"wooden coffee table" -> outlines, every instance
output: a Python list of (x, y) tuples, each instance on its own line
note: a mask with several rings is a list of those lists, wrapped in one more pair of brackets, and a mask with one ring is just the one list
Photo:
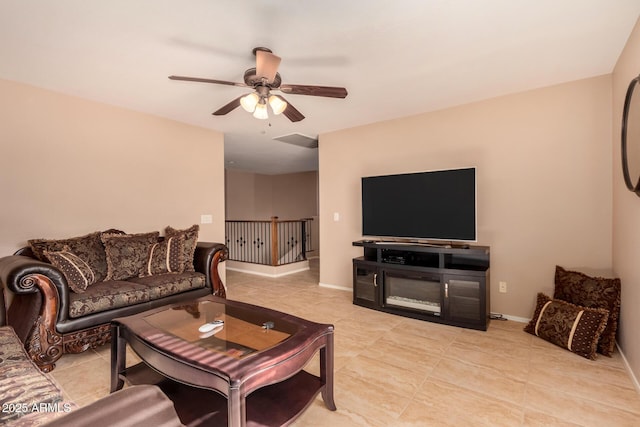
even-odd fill
[[(130, 384), (158, 384), (174, 402), (179, 416), (184, 424), (195, 425), (261, 426), (286, 425), (299, 416), (320, 392), (327, 409), (336, 410), (333, 395), (333, 325), (316, 323), (277, 311), (213, 296), (207, 296), (187, 305), (173, 305), (114, 320), (112, 324), (111, 391), (116, 391), (124, 386), (125, 381)], [(302, 370), (318, 351), (320, 362), (320, 376), (313, 375)], [(127, 343), (143, 362), (126, 369), (126, 347)], [(224, 320), (222, 328), (206, 333), (198, 332), (199, 326), (214, 320)]]

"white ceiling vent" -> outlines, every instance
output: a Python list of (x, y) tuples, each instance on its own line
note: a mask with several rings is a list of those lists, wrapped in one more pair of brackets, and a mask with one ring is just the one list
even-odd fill
[(312, 137), (298, 133), (294, 133), (290, 134), (272, 138), (275, 140), (283, 142), (302, 147), (314, 149), (318, 147), (318, 142), (317, 138)]

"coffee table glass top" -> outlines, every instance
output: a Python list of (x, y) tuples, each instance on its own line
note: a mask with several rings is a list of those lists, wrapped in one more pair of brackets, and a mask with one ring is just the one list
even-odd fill
[[(195, 303), (171, 308), (145, 316), (144, 320), (155, 328), (184, 340), (215, 352), (221, 353), (233, 358), (240, 359), (272, 347), (284, 341), (297, 332), (300, 326), (277, 317), (272, 317), (267, 313), (257, 313), (247, 308), (235, 307), (210, 301), (202, 301)], [(221, 319), (224, 323), (207, 332), (200, 332), (199, 328), (206, 323), (213, 322)]]

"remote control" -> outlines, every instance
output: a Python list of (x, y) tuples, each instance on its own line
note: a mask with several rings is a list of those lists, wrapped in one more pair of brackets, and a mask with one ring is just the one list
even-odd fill
[(220, 326), (223, 326), (224, 322), (223, 320), (215, 320), (211, 322), (209, 322), (204, 324), (199, 327), (199, 332), (204, 333), (211, 331), (216, 328)]

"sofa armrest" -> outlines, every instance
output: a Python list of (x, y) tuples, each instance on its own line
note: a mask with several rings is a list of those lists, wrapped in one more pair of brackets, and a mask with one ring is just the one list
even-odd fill
[(53, 284), (59, 289), (59, 294), (68, 296), (69, 288), (66, 279), (60, 270), (55, 267), (51, 264), (20, 255), (13, 255), (0, 258), (0, 284), (8, 289), (15, 294), (26, 294), (35, 293), (39, 291), (37, 284), (30, 278), (34, 275), (43, 275), (50, 279)]
[(5, 287), (15, 294), (30, 294), (38, 291), (37, 285), (27, 278), (34, 274), (41, 274), (50, 278), (59, 288), (68, 289), (67, 281), (62, 272), (52, 265), (26, 256), (18, 255), (13, 255), (0, 258), (0, 283)]
[[(5, 287), (15, 294), (8, 312), (8, 324), (13, 326), (20, 339), (24, 342), (30, 356), (45, 372), (53, 369), (53, 362), (59, 358), (62, 351), (62, 337), (56, 330), (56, 323), (67, 318), (69, 299), (69, 289), (66, 279), (60, 270), (50, 264), (23, 255), (15, 255), (0, 258), (0, 286)], [(40, 336), (47, 339), (40, 340)]]
[[(55, 299), (54, 315), (59, 320), (66, 320), (68, 311), (70, 289), (63, 273), (53, 265), (25, 256), (13, 255), (0, 258), (0, 286), (4, 286), (16, 295), (42, 293), (42, 303)], [(9, 319), (11, 320), (11, 309)]]
[(161, 391), (157, 386), (149, 385), (136, 385), (113, 393), (90, 404), (57, 418), (42, 427), (100, 427), (104, 426), (135, 427), (144, 425), (153, 426), (173, 427), (184, 426), (179, 419), (172, 402)]
[(218, 268), (220, 263), (227, 259), (228, 255), (228, 250), (225, 244), (209, 242), (198, 242), (196, 248), (193, 261), (194, 265), (194, 269), (198, 272), (205, 274), (207, 286), (212, 287), (213, 294), (224, 298), (226, 295), (225, 287), (219, 274)]

